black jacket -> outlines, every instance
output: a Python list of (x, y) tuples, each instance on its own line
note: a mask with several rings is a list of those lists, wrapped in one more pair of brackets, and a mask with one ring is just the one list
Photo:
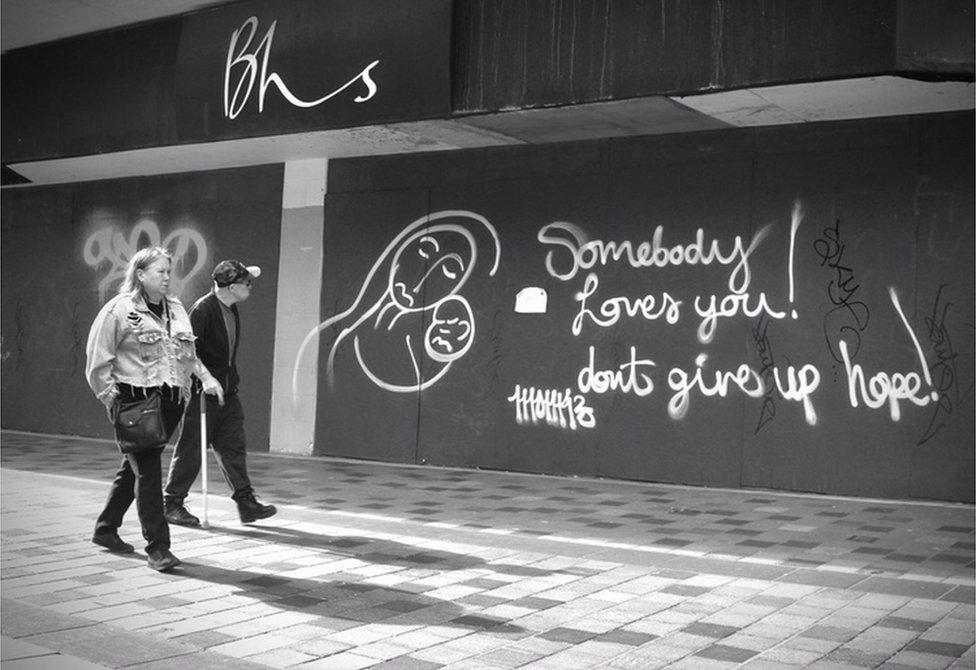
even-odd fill
[(229, 341), (220, 303), (216, 295), (212, 291), (195, 302), (189, 313), (191, 323), (196, 340), (196, 349), (197, 355), (210, 372), (221, 384), (226, 395), (232, 395), (237, 392), (240, 379), (236, 366), (236, 355), (240, 340), (240, 321), (237, 305), (231, 305), (230, 309), (234, 315), (235, 333), (235, 347), (233, 352), (229, 352)]

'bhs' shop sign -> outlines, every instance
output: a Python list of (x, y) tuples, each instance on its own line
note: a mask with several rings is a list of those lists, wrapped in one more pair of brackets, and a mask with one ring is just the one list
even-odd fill
[(227, 139), (446, 117), (450, 115), (450, 0), (411, 0), (408, 4), (391, 0), (258, 0), (228, 5), (184, 17), (177, 71), (177, 123), (180, 142)]

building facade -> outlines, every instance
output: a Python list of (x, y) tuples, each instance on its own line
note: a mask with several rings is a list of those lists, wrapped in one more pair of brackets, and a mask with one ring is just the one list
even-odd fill
[(209, 289), (209, 270), (220, 258), (235, 257), (266, 269), (246, 306), (240, 357), (251, 450), (701, 485), (972, 502), (974, 486), (974, 149), (972, 8), (964, 3), (542, 2), (513, 6), (481, 0), (276, 2), (248, 0), (103, 33), (13, 50), (3, 55), (2, 423), (6, 429), (106, 437), (110, 431), (83, 378), (86, 330), (100, 305), (116, 290), (129, 254), (148, 243), (173, 250), (178, 294), (188, 304)]

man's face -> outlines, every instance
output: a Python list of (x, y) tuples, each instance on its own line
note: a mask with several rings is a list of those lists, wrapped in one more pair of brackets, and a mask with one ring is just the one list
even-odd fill
[(247, 300), (251, 293), (252, 281), (250, 278), (233, 283), (229, 287), (235, 297), (237, 302), (243, 302)]

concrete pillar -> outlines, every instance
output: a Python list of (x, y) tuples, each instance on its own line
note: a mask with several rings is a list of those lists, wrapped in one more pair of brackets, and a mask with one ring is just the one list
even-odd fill
[(309, 455), (313, 450), (317, 393), (318, 337), (312, 338), (302, 355), (301, 361), (297, 360), (300, 346), (308, 333), (320, 324), (320, 304), (323, 250), (324, 204), (327, 182), (327, 159), (288, 162), (285, 166), (282, 209), (271, 415), (270, 448), (272, 452)]

